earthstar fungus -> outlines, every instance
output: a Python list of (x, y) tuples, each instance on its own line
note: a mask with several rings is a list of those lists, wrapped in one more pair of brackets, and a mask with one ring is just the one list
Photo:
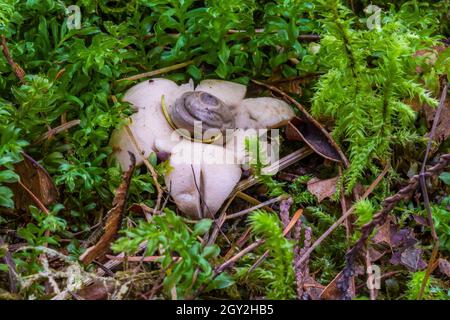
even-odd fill
[[(164, 152), (170, 154), (169, 161), (172, 168), (164, 177), (171, 196), (180, 211), (189, 218), (198, 219), (214, 216), (241, 178), (241, 165), (245, 155), (245, 137), (259, 137), (258, 129), (278, 128), (287, 124), (296, 115), (290, 106), (282, 100), (268, 97), (252, 98), (245, 98), (247, 88), (243, 85), (223, 80), (203, 80), (196, 88), (192, 81), (181, 85), (169, 80), (160, 78), (142, 82), (130, 88), (124, 96), (124, 100), (132, 104), (136, 111), (127, 121), (127, 125), (142, 152), (144, 157), (148, 157), (153, 152)], [(135, 155), (137, 166), (143, 163), (125, 127), (113, 131), (110, 143), (113, 149), (113, 156), (124, 171), (130, 166), (129, 151)], [(222, 140), (196, 139), (195, 135), (199, 130), (201, 135), (212, 130), (214, 136), (222, 135)], [(232, 131), (232, 139), (226, 134)], [(265, 148), (271, 148), (266, 143)]]

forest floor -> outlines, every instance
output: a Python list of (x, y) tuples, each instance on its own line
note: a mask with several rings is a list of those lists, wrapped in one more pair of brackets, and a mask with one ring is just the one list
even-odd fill
[[(450, 300), (450, 47), (450, 1), (362, 1), (289, 0), (207, 1), (72, 1), (35, 1), (3, 0), (0, 6), (1, 51), (0, 60), (0, 299), (326, 299), (407, 299)], [(210, 79), (222, 79), (246, 85), (251, 96), (268, 96), (284, 100), (296, 111), (296, 118), (281, 129), (280, 168), (274, 175), (263, 174), (266, 165), (256, 158), (214, 219), (190, 220), (180, 214), (164, 182), (169, 163), (153, 152), (146, 160), (146, 164), (123, 172), (110, 158), (114, 151), (109, 142), (113, 131), (124, 126), (134, 108), (122, 100), (126, 91), (138, 82), (160, 77), (180, 83)]]

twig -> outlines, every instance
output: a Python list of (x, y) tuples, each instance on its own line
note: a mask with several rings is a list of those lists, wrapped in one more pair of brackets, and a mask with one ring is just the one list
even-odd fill
[[(337, 220), (333, 225), (329, 227), (329, 229), (318, 238), (313, 244), (302, 256), (300, 260), (300, 264), (304, 262), (320, 243), (326, 238), (340, 225), (352, 214), (355, 209), (354, 204), (350, 209)], [(389, 168), (389, 165), (386, 165), (384, 169), (380, 175), (375, 179), (363, 195), (361, 199), (367, 198), (380, 182), (387, 172)]]
[(143, 78), (153, 77), (154, 76), (183, 68), (193, 63), (195, 61), (190, 60), (190, 61), (185, 62), (166, 67), (156, 70), (144, 73), (143, 73), (133, 76), (117, 80), (120, 81), (132, 81), (137, 80)]
[[(131, 262), (156, 262), (161, 259), (165, 257), (163, 256), (126, 256), (128, 257), (122, 256), (115, 256), (107, 254), (106, 257), (110, 260), (114, 260), (122, 262), (126, 261)], [(178, 261), (182, 258), (180, 257), (173, 257), (173, 260)]]
[(77, 119), (78, 120), (74, 120), (64, 123), (61, 125), (50, 130), (45, 133), (40, 137), (33, 142), (32, 145), (36, 145), (41, 143), (53, 136), (59, 133), (67, 130), (75, 126), (79, 125), (81, 121)]
[[(50, 212), (34, 193), (22, 183), (20, 179), (18, 181), (19, 186), (20, 186), (26, 191), (33, 201), (39, 208), (42, 211), (47, 215), (50, 215)], [(47, 263), (47, 260), (44, 252), (39, 257), (40, 260), (43, 265)], [(45, 285), (46, 289), (46, 293), (50, 293), (49, 281), (48, 283), (47, 281)], [(50, 235), (50, 230), (46, 230), (44, 234), (47, 239)], [(46, 242), (42, 245), (46, 248), (48, 244)]]
[[(352, 248), (346, 253), (346, 264), (343, 271), (343, 275), (338, 284), (338, 288), (345, 294), (348, 290), (349, 286), (349, 282), (354, 273), (354, 263), (359, 253), (364, 247), (366, 242), (376, 227), (382, 225), (386, 220), (389, 212), (401, 201), (406, 201), (411, 198), (411, 197), (419, 185), (420, 175), (414, 175), (409, 181), (409, 183), (394, 195), (385, 199), (382, 204), (382, 210), (375, 214), (371, 222), (363, 226), (360, 238)], [(450, 154), (445, 154), (440, 157), (439, 162), (424, 173), (423, 176), (427, 178), (436, 176), (442, 172), (450, 163)], [(344, 296), (345, 299), (350, 297)]]
[[(243, 192), (239, 192), (235, 195), (239, 198), (250, 203), (251, 204), (255, 206), (261, 204), (261, 202), (253, 197)], [(276, 212), (270, 207), (266, 206), (264, 209), (270, 212)]]
[(21, 83), (25, 83), (25, 75), (26, 75), (24, 71), (13, 59), (8, 48), (6, 38), (4, 35), (1, 35), (2, 51), (9, 65), (10, 65), (14, 72), (16, 76), (20, 81)]
[[(313, 154), (313, 150), (308, 147), (304, 147), (299, 149), (284, 157), (275, 163), (264, 169), (266, 175), (272, 175), (276, 173), (303, 159), (312, 154)], [(258, 178), (253, 176), (242, 181), (236, 186), (234, 191), (231, 196), (234, 197), (237, 192), (246, 190), (259, 182)]]
[(11, 293), (17, 293), (17, 273), (16, 269), (15, 264), (8, 246), (4, 241), (2, 237), (0, 235), (0, 247), (4, 247), (5, 245), (6, 252), (3, 258), (4, 262), (8, 267), (8, 274), (10, 290)]
[(227, 215), (225, 219), (226, 220), (227, 220), (243, 216), (248, 214), (254, 211), (264, 207), (278, 202), (282, 200), (287, 198), (287, 195), (282, 195), (272, 199), (268, 200), (250, 208), (241, 211), (236, 213)]
[[(200, 170), (200, 187), (198, 186), (194, 168), (192, 164), (191, 163), (191, 168), (194, 181), (194, 184), (199, 195), (200, 205), (200, 217), (205, 217), (204, 213), (204, 209), (205, 207), (208, 211), (208, 218), (211, 218), (216, 226), (217, 226), (217, 231), (221, 233), (229, 244), (230, 244), (230, 242), (226, 235), (223, 233), (218, 223), (218, 220), (216, 219), (215, 218), (204, 199), (203, 190), (205, 190), (203, 179), (202, 170)], [(204, 246), (207, 242), (207, 238), (209, 235), (207, 232), (205, 240), (204, 239), (203, 244)]]
[(259, 239), (254, 242), (239, 252), (234, 256), (232, 258), (225, 262), (217, 268), (216, 267), (215, 273), (219, 274), (232, 265), (236, 262), (243, 256), (257, 248), (265, 242), (265, 240), (263, 239)]
[[(340, 188), (340, 198), (341, 208), (343, 213), (347, 212), (347, 208), (345, 192), (344, 182), (342, 178), (343, 176), (343, 168), (339, 164), (338, 168), (339, 172)], [(348, 217), (345, 221), (346, 235), (347, 242), (349, 242), (351, 230), (351, 223), (349, 218)]]
[[(257, 240), (239, 252), (214, 270), (214, 274), (211, 281), (215, 279), (218, 275), (226, 269), (230, 267), (241, 258), (241, 257), (257, 248), (262, 245), (266, 241), (263, 239), (257, 239)], [(284, 229), (283, 234), (284, 236), (290, 231), (292, 227), (299, 218), (301, 214), (302, 210), (298, 210), (290, 222), (295, 221), (292, 223), (290, 223), (288, 227)], [(202, 293), (207, 287), (208, 283), (204, 283), (190, 298), (192, 299), (196, 297)]]
[(34, 193), (21, 182), (19, 178), (18, 183), (22, 188), (23, 188), (33, 201), (39, 208), (39, 209), (45, 213), (45, 214), (50, 215), (50, 212), (45, 206)]
[(91, 262), (93, 262), (96, 266), (97, 265), (100, 269), (104, 271), (105, 273), (106, 274), (111, 277), (114, 277), (114, 273), (108, 268), (103, 264), (95, 260)]
[(427, 213), (428, 220), (431, 230), (431, 232), (434, 243), (433, 251), (426, 270), (417, 299), (421, 301), (429, 277), (431, 273), (432, 266), (437, 256), (440, 244), (438, 235), (437, 235), (432, 215), (431, 207), (426, 184), (426, 178), (424, 174), (426, 169), (426, 165), (433, 140), (435, 135), (436, 129), (440, 119), (441, 114), (445, 104), (448, 88), (448, 82), (444, 86), (441, 96), (439, 106), (435, 114), (431, 131), (429, 137), (426, 150), (419, 177), (419, 181), (424, 201), (424, 205), (426, 209)]
[[(219, 232), (223, 234), (223, 233), (221, 230), (221, 228), (226, 218), (226, 212), (224, 211), (223, 210), (219, 216), (219, 218), (215, 219), (215, 226), (208, 239), (209, 240), (204, 242), (205, 246), (209, 246), (213, 244), (217, 238)], [(227, 241), (229, 241), (227, 237)]]
[(157, 196), (157, 201), (154, 210), (157, 211), (159, 210), (163, 194), (163, 190), (161, 186), (158, 181), (158, 174), (155, 169), (150, 163), (144, 155), (144, 153), (140, 147), (134, 135), (128, 125), (125, 125), (125, 129), (131, 141), (138, 152), (139, 155), (141, 159), (151, 174), (157, 190), (158, 195)]
[(256, 269), (269, 255), (270, 251), (268, 248), (259, 259), (248, 269), (247, 274), (248, 275)]
[[(293, 218), (289, 220), (288, 216), (288, 221), (285, 223), (283, 222), (284, 227), (283, 234), (286, 238), (291, 239), (290, 233), (292, 228), (296, 225), (300, 218), (303, 212), (303, 209), (298, 209), (293, 216)], [(247, 273), (251, 273), (254, 270), (269, 256), (270, 252), (269, 248), (263, 254), (249, 269)], [(289, 211), (291, 203), (288, 203), (288, 201), (282, 201), (286, 203), (286, 207), (282, 210), (280, 210), (280, 217), (282, 213), (281, 211), (285, 210)]]
[(303, 213), (303, 209), (299, 209), (294, 213), (293, 217), (285, 228), (282, 235), (287, 236), (298, 220), (299, 220)]
[[(258, 183), (259, 181), (256, 177), (252, 176), (252, 177), (240, 182), (235, 188), (229, 197), (222, 209), (220, 216), (225, 218), (218, 219), (218, 224), (217, 222), (211, 236), (208, 241), (208, 245), (213, 244), (219, 232), (218, 228), (220, 228), (224, 222), (224, 221), (232, 218), (236, 218), (238, 213), (239, 214), (243, 215), (257, 209), (255, 207), (230, 215), (226, 216), (226, 211), (238, 193), (243, 191)], [(280, 170), (284, 169), (300, 160), (305, 158), (313, 153), (313, 150), (308, 147), (304, 147), (291, 153), (265, 169), (266, 173), (272, 175), (276, 173)], [(244, 213), (243, 212), (251, 209), (251, 211)], [(265, 206), (269, 205), (269, 203), (264, 203)], [(276, 199), (272, 199), (271, 201)]]

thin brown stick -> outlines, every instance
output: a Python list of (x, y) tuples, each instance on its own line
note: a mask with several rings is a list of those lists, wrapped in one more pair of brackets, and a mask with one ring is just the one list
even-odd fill
[[(339, 289), (344, 295), (345, 300), (350, 298), (346, 293), (350, 285), (350, 281), (354, 275), (355, 269), (354, 263), (357, 257), (363, 248), (375, 228), (386, 222), (389, 212), (400, 202), (409, 200), (419, 186), (420, 175), (415, 175), (410, 179), (408, 184), (397, 192), (396, 194), (385, 199), (382, 204), (382, 209), (374, 215), (372, 221), (362, 227), (361, 231), (361, 235), (359, 239), (351, 249), (346, 253), (346, 262), (341, 279), (337, 285)], [(450, 154), (443, 154), (440, 158), (437, 164), (427, 170), (423, 175), (428, 178), (437, 176), (450, 165)]]
[(33, 142), (32, 145), (36, 145), (41, 143), (50, 138), (60, 133), (80, 124), (81, 121), (78, 119), (64, 123), (59, 126), (49, 130), (40, 137)]
[[(305, 260), (309, 258), (310, 254), (315, 250), (315, 248), (319, 246), (325, 238), (326, 238), (340, 225), (352, 214), (355, 209), (355, 205), (351, 205), (353, 206), (344, 214), (331, 226), (330, 226), (328, 230), (320, 236), (302, 256), (299, 263), (302, 264)], [(389, 169), (389, 165), (386, 165), (382, 172), (372, 183), (360, 199), (366, 199), (381, 181)]]
[[(343, 176), (343, 171), (342, 166), (338, 166), (340, 181), (340, 198), (341, 208), (343, 213), (347, 212), (347, 207), (346, 202), (345, 191), (344, 182), (342, 178)], [(345, 220), (346, 236), (347, 242), (349, 241), (350, 237), (351, 230), (351, 226), (350, 217)]]
[(247, 274), (248, 275), (252, 272), (269, 256), (270, 252), (270, 251), (268, 248), (259, 259), (248, 269)]
[[(294, 214), (292, 218), (287, 225), (283, 231), (283, 236), (285, 236), (285, 238), (300, 218), (303, 212), (303, 209), (298, 209)], [(258, 267), (269, 255), (270, 254), (270, 250), (269, 249), (264, 252), (264, 253), (249, 269), (247, 273), (250, 273)]]
[[(255, 198), (243, 192), (239, 192), (235, 195), (239, 198), (250, 203), (250, 204), (255, 206), (261, 204), (261, 202)], [(266, 209), (264, 210), (271, 212), (276, 212), (270, 207), (267, 206), (263, 208)]]
[[(222, 272), (226, 269), (230, 267), (242, 257), (248, 253), (252, 251), (262, 245), (266, 241), (263, 239), (257, 239), (257, 240), (239, 252), (214, 270), (214, 275), (212, 279), (214, 279)], [(298, 210), (291, 220), (287, 227), (284, 229), (283, 234), (286, 235), (291, 229), (295, 224), (296, 221), (300, 218), (302, 210)], [(191, 298), (195, 298), (205, 290), (208, 284), (203, 284)]]
[(140, 147), (137, 141), (128, 125), (125, 125), (125, 129), (131, 141), (138, 152), (139, 155), (141, 159), (151, 174), (157, 190), (158, 195), (157, 196), (157, 201), (154, 210), (157, 211), (159, 210), (163, 194), (163, 190), (161, 186), (158, 181), (158, 174), (155, 169), (146, 158), (143, 151)]
[(283, 232), (283, 236), (286, 236), (289, 232), (294, 226), (298, 220), (299, 220), (303, 213), (303, 209), (298, 209), (294, 214), (288, 225), (285, 228)]
[[(272, 175), (276, 174), (278, 171), (282, 170), (314, 153), (314, 151), (308, 147), (304, 147), (299, 149), (284, 157), (275, 163), (264, 169), (265, 174)], [(232, 196), (235, 196), (237, 192), (246, 190), (254, 185), (256, 185), (259, 181), (257, 177), (253, 176), (242, 181), (236, 186)]]
[(440, 244), (433, 220), (431, 207), (429, 198), (427, 190), (425, 172), (426, 168), (426, 164), (428, 160), (429, 153), (431, 149), (432, 142), (434, 138), (437, 126), (439, 122), (441, 114), (445, 104), (448, 88), (449, 90), (448, 83), (446, 83), (443, 88), (441, 96), (439, 105), (434, 118), (432, 128), (429, 137), (425, 154), (420, 173), (419, 182), (424, 200), (424, 204), (427, 212), (428, 223), (429, 223), (434, 244), (431, 258), (430, 258), (421, 287), (417, 299), (421, 300), (432, 269), (432, 266), (437, 256)]
[(10, 53), (9, 49), (7, 45), (6, 37), (3, 35), (1, 35), (2, 52), (6, 59), (8, 63), (11, 67), (16, 76), (20, 81), (20, 82), (25, 83), (25, 75), (26, 75), (23, 69), (15, 62), (14, 61)]
[(176, 70), (183, 68), (195, 62), (191, 60), (189, 61), (177, 64), (167, 67), (161, 68), (157, 70), (152, 71), (143, 73), (133, 76), (125, 78), (118, 80), (119, 81), (130, 81), (139, 80), (139, 79), (151, 77)]
[[(20, 186), (26, 191), (33, 201), (39, 208), (42, 211), (47, 215), (50, 215), (50, 212), (34, 193), (22, 183), (20, 179), (18, 181), (19, 186)], [(42, 263), (46, 263), (46, 258), (47, 260), (45, 253), (41, 253), (39, 257), (39, 258)], [(46, 292), (50, 294), (50, 287), (48, 282), (45, 283)], [(50, 230), (46, 230), (44, 234), (46, 238), (50, 236)], [(46, 242), (42, 245), (46, 248), (48, 244)]]
[(285, 195), (281, 195), (273, 199), (268, 200), (250, 208), (241, 211), (233, 214), (230, 214), (226, 216), (226, 220), (235, 218), (243, 216), (248, 214), (254, 211), (267, 206), (283, 200), (287, 198), (289, 196)]
[[(126, 261), (131, 262), (156, 262), (160, 259), (165, 257), (163, 256), (126, 256), (128, 257), (122, 256), (118, 256), (108, 255), (107, 253), (106, 257), (110, 260), (113, 260), (122, 262)], [(173, 261), (177, 261), (181, 259), (181, 257), (173, 257)]]
[(34, 193), (21, 182), (19, 178), (18, 182), (19, 186), (20, 186), (23, 188), (33, 201), (39, 208), (42, 211), (48, 215), (50, 215), (50, 212), (45, 206)]
[(225, 262), (217, 268), (215, 272), (219, 274), (232, 265), (242, 257), (248, 253), (252, 251), (262, 245), (265, 241), (264, 239), (259, 239), (254, 242), (239, 252), (234, 256), (232, 258)]

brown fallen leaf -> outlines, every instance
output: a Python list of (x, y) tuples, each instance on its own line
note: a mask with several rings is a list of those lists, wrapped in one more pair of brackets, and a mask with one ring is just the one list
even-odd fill
[(302, 87), (306, 81), (305, 80), (305, 79), (294, 78), (288, 79), (282, 78), (269, 82), (273, 85), (281, 90), (290, 94), (294, 94), (300, 96), (301, 96), (303, 92)]
[[(14, 171), (20, 176), (21, 183), (35, 195), (43, 205), (47, 206), (55, 202), (58, 196), (58, 192), (56, 187), (53, 182), (51, 177), (44, 167), (31, 157), (25, 153), (22, 153), (23, 159), (24, 160), (15, 165)], [(27, 211), (29, 205), (36, 203), (30, 197), (29, 193), (24, 190), (18, 183), (10, 185), (14, 192), (14, 200), (16, 207)]]
[(25, 78), (26, 74), (24, 70), (14, 61), (10, 53), (5, 35), (1, 35), (1, 43), (3, 55), (4, 55), (8, 63), (13, 70), (17, 78), (23, 83), (25, 83)]
[(307, 190), (311, 193), (317, 197), (319, 203), (325, 199), (331, 197), (336, 191), (336, 185), (338, 181), (339, 177), (334, 177), (334, 178), (323, 180), (317, 179), (319, 178), (314, 178), (308, 181), (307, 186)]
[[(428, 49), (425, 49), (416, 51), (413, 57), (416, 57), (425, 58), (425, 63), (430, 66), (435, 65), (435, 64), (438, 60), (441, 53), (445, 51), (446, 47), (446, 46), (442, 45), (440, 46), (434, 46)], [(423, 69), (419, 66), (416, 67), (416, 72), (419, 73), (423, 72)]]
[(323, 291), (325, 287), (317, 282), (314, 278), (308, 275), (305, 280), (303, 284), (304, 294), (310, 300), (320, 300), (320, 296)]
[(370, 262), (375, 262), (385, 255), (387, 253), (385, 252), (380, 252), (376, 250), (372, 247), (369, 247), (368, 250), (369, 254)]
[(331, 137), (328, 133), (324, 133), (324, 129), (319, 128), (318, 126), (305, 116), (295, 117), (288, 125), (286, 131), (287, 139), (295, 141), (303, 141), (318, 154), (327, 159), (336, 162), (343, 162), (347, 167), (347, 159), (343, 159), (342, 153), (334, 142), (332, 142)]
[(88, 248), (80, 257), (80, 261), (85, 265), (89, 264), (98, 257), (104, 255), (109, 248), (110, 243), (112, 242), (118, 231), (122, 220), (122, 217), (126, 207), (126, 203), (128, 192), (135, 166), (135, 158), (133, 154), (129, 153), (131, 158), (131, 165), (128, 171), (123, 174), (122, 181), (116, 192), (113, 202), (113, 208), (107, 213), (103, 234), (97, 243), (93, 246)]
[(400, 258), (400, 263), (405, 266), (410, 270), (415, 272), (415, 271), (424, 269), (428, 265), (421, 259), (422, 253), (423, 253), (421, 249), (420, 249), (412, 247), (406, 249), (401, 253)]
[[(337, 285), (342, 276), (343, 272), (341, 271), (325, 288), (319, 297), (323, 300), (341, 300), (343, 299), (341, 290), (339, 289)], [(355, 288), (354, 279), (352, 276), (351, 286), (350, 284), (349, 291), (349, 295), (352, 297), (356, 296), (355, 295)]]
[[(438, 146), (450, 136), (450, 96), (446, 101), (443, 107), (442, 111), (440, 115), (440, 119), (436, 128), (435, 136), (434, 137), (434, 141), (437, 142)], [(424, 111), (426, 115), (427, 120), (431, 127), (437, 109), (428, 106), (424, 106)], [(437, 148), (435, 147), (433, 150)]]
[(103, 281), (97, 280), (92, 284), (77, 291), (76, 294), (77, 299), (82, 300), (105, 300), (117, 289), (117, 285), (114, 280), (108, 281)]
[(159, 213), (152, 208), (148, 207), (146, 204), (142, 203), (133, 203), (129, 208), (130, 211), (141, 215), (146, 217), (147, 220), (151, 218), (152, 215), (157, 214)]
[(377, 244), (384, 243), (392, 247), (391, 240), (391, 230), (390, 219), (389, 219), (380, 227), (379, 227), (372, 240), (373, 242)]
[(448, 260), (440, 258), (438, 261), (439, 266), (439, 270), (448, 277), (450, 278), (450, 262)]

